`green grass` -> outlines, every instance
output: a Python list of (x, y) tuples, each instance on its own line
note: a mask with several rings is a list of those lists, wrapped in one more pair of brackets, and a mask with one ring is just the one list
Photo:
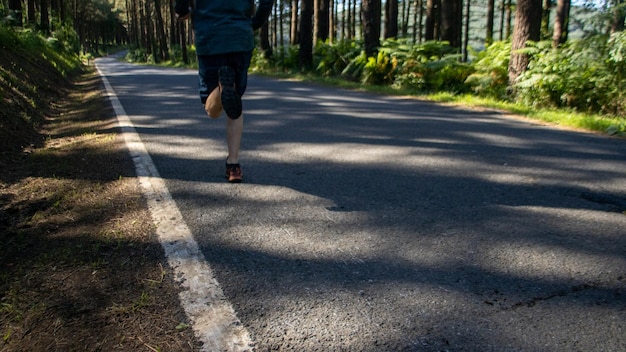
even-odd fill
[(587, 114), (564, 109), (536, 109), (514, 103), (485, 98), (476, 97), (471, 95), (461, 95), (457, 96), (449, 93), (436, 93), (425, 95), (424, 98), (434, 101), (454, 103), (463, 105), (497, 109), (519, 115), (536, 120), (567, 127), (603, 133), (610, 135), (626, 136), (626, 119), (596, 114)]

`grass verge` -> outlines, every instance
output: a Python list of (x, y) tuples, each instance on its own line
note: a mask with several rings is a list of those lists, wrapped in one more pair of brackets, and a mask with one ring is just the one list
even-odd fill
[(35, 145), (20, 153), (1, 155), (0, 200), (0, 291), (2, 295), (0, 307), (0, 351), (64, 351), (77, 350), (100, 351), (195, 351), (199, 348), (178, 301), (178, 288), (167, 266), (161, 246), (155, 236), (151, 218), (134, 173), (134, 167), (117, 130), (114, 113), (102, 93), (101, 82), (93, 70), (89, 70), (50, 103), (37, 130), (44, 137), (42, 145)]

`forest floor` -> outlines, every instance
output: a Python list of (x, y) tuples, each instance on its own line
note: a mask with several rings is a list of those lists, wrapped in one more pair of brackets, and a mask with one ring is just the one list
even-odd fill
[(118, 130), (114, 113), (104, 93), (101, 81), (93, 68), (88, 68), (71, 80), (61, 77), (42, 61), (3, 49), (0, 59), (0, 182), (0, 328), (0, 351), (197, 351), (201, 348), (178, 301), (178, 287), (167, 264), (134, 172), (134, 167)]

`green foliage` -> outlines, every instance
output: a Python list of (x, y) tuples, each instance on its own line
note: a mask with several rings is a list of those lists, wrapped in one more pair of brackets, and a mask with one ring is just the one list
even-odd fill
[(384, 51), (379, 51), (375, 57), (373, 56), (367, 58), (367, 62), (364, 67), (363, 71), (362, 82), (368, 84), (374, 84), (378, 85), (389, 84), (393, 82), (394, 75), (397, 64), (397, 60)]
[(624, 59), (626, 37), (622, 34), (616, 34), (609, 38), (603, 35), (579, 40), (572, 40), (558, 49), (551, 48), (550, 43), (538, 43), (534, 44), (528, 69), (520, 78), (516, 86), (517, 98), (526, 105), (543, 108), (547, 107), (568, 108), (583, 112), (622, 115), (626, 112), (626, 103), (624, 98), (626, 65)]
[[(170, 63), (172, 66), (181, 67), (185, 66), (185, 63), (183, 61), (183, 57), (182, 50), (180, 45), (172, 45), (169, 53), (170, 59)], [(197, 58), (195, 50), (195, 46), (191, 46), (187, 47), (188, 66), (197, 67)]]
[(271, 67), (270, 61), (262, 51), (257, 48), (256, 47), (253, 51), (253, 56), (252, 54), (250, 70), (252, 72), (263, 72)]
[(299, 61), (298, 57), (299, 53), (299, 46), (291, 46), (287, 47), (282, 47), (275, 49), (271, 58), (266, 58), (264, 53), (256, 49), (252, 58), (251, 67), (251, 72), (262, 72), (275, 70), (291, 72), (299, 70)]
[(409, 45), (403, 40), (387, 41), (381, 51), (389, 53), (394, 59), (396, 73), (393, 82), (394, 87), (401, 89), (416, 89), (422, 91), (434, 91), (445, 90), (458, 92), (465, 91), (464, 81), (473, 72), (473, 68), (469, 65), (460, 61), (460, 57), (447, 42), (428, 41), (420, 45)]
[(361, 51), (358, 55), (351, 60), (349, 64), (345, 67), (341, 73), (341, 76), (348, 79), (352, 81), (360, 81), (366, 66), (368, 62), (368, 58), (365, 51)]
[(483, 51), (478, 53), (476, 59), (472, 64), (474, 71), (466, 80), (465, 82), (474, 93), (480, 96), (487, 97), (493, 97), (501, 99), (505, 99), (508, 85), (508, 67), (510, 58), (511, 46), (510, 42), (499, 41), (492, 44)]
[(125, 60), (132, 63), (154, 63), (154, 60), (152, 56), (148, 54), (145, 48), (132, 48), (127, 51), (127, 52), (125, 56)]
[(54, 50), (59, 51), (63, 51), (68, 53), (77, 55), (80, 51), (80, 41), (77, 33), (72, 26), (67, 24), (63, 25), (59, 23), (55, 25), (56, 30), (52, 32), (52, 36), (47, 39), (49, 44)]
[(41, 34), (30, 29), (18, 29), (0, 24), (0, 46), (11, 47), (28, 55), (33, 55), (40, 56), (47, 60), (52, 66), (64, 76), (67, 76), (76, 71), (81, 69), (81, 63), (77, 55), (65, 46), (65, 41), (62, 42), (54, 37), (48, 38), (44, 38)]
[(328, 41), (324, 42), (319, 42), (314, 51), (313, 58), (316, 72), (324, 76), (340, 76), (353, 59), (360, 55), (362, 49), (360, 44), (355, 41), (341, 41), (337, 43), (331, 43)]

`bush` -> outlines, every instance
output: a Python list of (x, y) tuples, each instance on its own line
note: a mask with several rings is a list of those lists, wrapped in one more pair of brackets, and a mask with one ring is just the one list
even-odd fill
[(380, 50), (384, 52), (389, 52), (395, 61), (395, 71), (393, 85), (400, 89), (415, 89), (423, 91), (437, 91), (444, 90), (457, 92), (466, 90), (464, 83), (467, 77), (473, 72), (473, 68), (468, 64), (460, 62), (460, 57), (452, 47), (446, 42), (438, 42), (434, 41), (426, 42), (420, 45), (410, 45), (403, 41), (395, 41)]
[(624, 100), (626, 62), (624, 60), (626, 37), (622, 32), (609, 37), (603, 35), (577, 40), (571, 40), (559, 49), (552, 48), (549, 43), (538, 43), (532, 46), (530, 63), (526, 72), (520, 76), (519, 81), (515, 86), (518, 100), (529, 106), (543, 107), (571, 108), (582, 112), (611, 114), (615, 115), (624, 114), (626, 107)]
[(78, 55), (80, 51), (80, 41), (78, 35), (73, 26), (66, 24), (62, 25), (58, 22), (55, 26), (56, 30), (52, 32), (52, 36), (47, 40), (53, 48), (58, 51), (62, 51), (68, 53)]
[(505, 99), (508, 86), (508, 67), (510, 58), (511, 46), (510, 42), (499, 41), (492, 44), (483, 51), (478, 53), (476, 59), (472, 64), (474, 72), (467, 77), (465, 84), (475, 93), (480, 96), (487, 97), (492, 97), (498, 99)]
[(341, 41), (337, 43), (331, 43), (327, 41), (325, 42), (319, 42), (314, 51), (314, 65), (316, 72), (324, 76), (340, 76), (344, 70), (361, 52), (361, 44), (355, 41)]

